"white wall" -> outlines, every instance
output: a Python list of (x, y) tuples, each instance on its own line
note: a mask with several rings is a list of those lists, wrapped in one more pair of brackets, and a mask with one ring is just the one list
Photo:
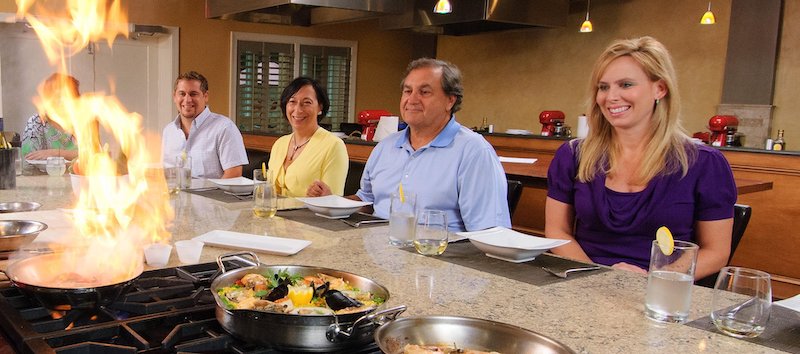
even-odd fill
[[(80, 92), (111, 92), (111, 87), (115, 88), (115, 94), (128, 111), (140, 113), (143, 117), (143, 129), (149, 133), (159, 134), (168, 121), (176, 114), (171, 98), (173, 81), (178, 74), (178, 30), (173, 28), (170, 34), (151, 37), (143, 36), (130, 39), (118, 38), (110, 49), (106, 42), (98, 42), (93, 56), (86, 48), (71, 58), (68, 64), (70, 73), (80, 81)], [(55, 70), (49, 63), (33, 30), (22, 24), (12, 24), (2, 23), (0, 28), (0, 70), (3, 74), (0, 83), (2, 90), (2, 115), (6, 131), (23, 132), (27, 119), (37, 111), (31, 100), (37, 95), (36, 87)]]

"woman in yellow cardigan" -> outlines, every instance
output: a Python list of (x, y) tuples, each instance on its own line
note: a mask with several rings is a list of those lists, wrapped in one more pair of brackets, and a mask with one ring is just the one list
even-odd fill
[(297, 77), (285, 88), (281, 96), (280, 105), (284, 116), (292, 127), (293, 133), (279, 138), (272, 146), (269, 161), (269, 166), (278, 194), (289, 197), (319, 196), (316, 188), (311, 188), (316, 182), (320, 181), (330, 186), (333, 194), (342, 195), (349, 165), (349, 160), (345, 146), (342, 140), (319, 126), (319, 122), (328, 113), (330, 102), (324, 89), (316, 80), (304, 77)]

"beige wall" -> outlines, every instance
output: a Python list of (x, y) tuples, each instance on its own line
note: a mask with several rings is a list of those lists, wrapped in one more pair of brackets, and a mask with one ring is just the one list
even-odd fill
[[(377, 31), (378, 20), (372, 20), (346, 24), (305, 27), (260, 24), (206, 19), (204, 13), (205, 0), (130, 0), (122, 2), (129, 12), (129, 21), (133, 23), (180, 27), (180, 72), (195, 70), (205, 75), (209, 81), (210, 105), (214, 111), (227, 114), (229, 107), (228, 101), (230, 66), (230, 32), (247, 32), (349, 40), (358, 41), (356, 111), (366, 109), (386, 109), (399, 114), (399, 84), (404, 70), (411, 58), (412, 36), (409, 32), (395, 32)], [(17, 10), (13, 0), (0, 0), (0, 12), (13, 13)]]
[[(561, 110), (566, 113), (569, 125), (575, 126), (577, 116), (585, 111), (590, 70), (597, 55), (614, 39), (650, 35), (662, 41), (672, 52), (678, 72), (679, 87), (683, 102), (684, 125), (690, 133), (702, 130), (720, 102), (726, 51), (730, 8), (730, 0), (713, 1), (713, 8), (719, 23), (705, 27), (698, 23), (706, 4), (693, 0), (635, 0), (617, 1), (602, 0), (592, 2), (591, 17), (596, 32), (584, 34), (577, 30), (585, 15), (582, 9), (572, 10), (565, 28), (496, 32), (463, 37), (439, 36), (438, 57), (455, 63), (464, 71), (465, 103), (458, 119), (468, 126), (478, 125), (485, 116), (498, 132), (511, 128), (539, 130), (538, 115), (542, 110)], [(296, 27), (213, 20), (204, 18), (204, 0), (127, 0), (131, 22), (177, 26), (181, 29), (180, 71), (197, 70), (209, 77), (211, 88), (211, 104), (215, 111), (227, 112), (230, 32), (236, 31), (355, 40), (359, 45), (356, 109), (387, 109), (398, 114), (399, 88), (402, 72), (411, 57), (412, 35), (402, 31), (380, 31), (376, 20), (346, 24), (309, 27)], [(790, 151), (800, 146), (800, 125), (800, 102), (795, 82), (800, 71), (800, 22), (784, 21), (780, 43), (774, 104), (773, 137), (778, 129), (785, 129)], [(799, 18), (800, 2), (784, 1), (784, 18)], [(12, 12), (16, 10), (13, 0), (0, 0), (0, 12)]]
[(727, 38), (726, 20), (729, 16), (729, 1), (714, 1), (714, 10), (719, 22), (713, 26), (699, 25), (699, 19), (704, 11), (704, 5), (694, 0), (638, 0), (634, 1), (593, 1), (590, 14), (595, 31), (591, 33), (580, 33), (578, 29), (585, 16), (585, 11), (570, 13), (566, 28), (492, 33), (463, 37), (440, 36), (437, 56), (455, 63), (462, 69), (465, 77), (465, 104), (459, 119), (469, 126), (480, 124), (481, 117), (487, 117), (498, 132), (511, 128), (537, 131), (541, 129), (537, 117), (542, 110), (561, 110), (567, 115), (567, 125), (574, 127), (579, 114), (585, 112), (589, 77), (595, 59), (610, 42), (616, 39), (650, 35), (663, 42), (673, 55), (682, 99), (684, 123), (689, 132), (703, 130), (709, 118), (714, 115), (721, 97)]

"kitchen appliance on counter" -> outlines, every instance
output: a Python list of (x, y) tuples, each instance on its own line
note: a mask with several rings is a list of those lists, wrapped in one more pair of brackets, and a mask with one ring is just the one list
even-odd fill
[(540, 123), (542, 124), (541, 136), (564, 137), (570, 137), (571, 135), (570, 127), (565, 125), (565, 114), (561, 111), (542, 111), (539, 116)]
[[(93, 352), (162, 353), (188, 352), (197, 353), (285, 353), (276, 349), (245, 342), (227, 333), (218, 322), (215, 315), (216, 304), (209, 285), (220, 273), (216, 262), (205, 263), (146, 271), (135, 281), (131, 289), (110, 305), (91, 309), (63, 307), (59, 310), (48, 310), (42, 303), (26, 296), (8, 280), (0, 281), (0, 349), (5, 338), (13, 348), (22, 353), (63, 352)], [(348, 349), (347, 353), (376, 354), (382, 353), (375, 342), (371, 342), (362, 347)], [(227, 269), (236, 269), (252, 265), (245, 260), (236, 258), (224, 262)]]
[(386, 116), (392, 116), (391, 112), (384, 110), (361, 110), (358, 115), (358, 122), (362, 127), (361, 134), (362, 140), (369, 141), (373, 141), (374, 136), (379, 122), (381, 117)]
[(709, 121), (709, 129), (711, 133), (709, 140), (710, 145), (719, 147), (724, 146), (728, 147), (735, 146), (741, 146), (741, 134), (737, 134), (739, 122), (735, 116), (727, 115), (714, 115)]

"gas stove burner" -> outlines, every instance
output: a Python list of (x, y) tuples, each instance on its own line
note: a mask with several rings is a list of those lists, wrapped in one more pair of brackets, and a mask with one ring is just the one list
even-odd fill
[[(64, 307), (58, 310), (49, 310), (35, 300), (25, 296), (8, 281), (0, 281), (0, 328), (17, 351), (27, 353), (55, 352), (66, 353), (90, 352), (129, 353), (259, 353), (280, 354), (285, 352), (244, 342), (232, 336), (223, 329), (216, 319), (216, 305), (210, 290), (211, 281), (220, 274), (217, 264), (212, 262), (144, 272), (134, 283), (130, 290), (109, 306), (92, 309), (75, 309)], [(363, 348), (349, 349), (346, 353), (359, 354), (379, 354), (381, 349), (373, 342)], [(233, 259), (226, 262), (226, 269), (236, 269), (251, 264)], [(4, 339), (0, 336), (0, 348)]]

